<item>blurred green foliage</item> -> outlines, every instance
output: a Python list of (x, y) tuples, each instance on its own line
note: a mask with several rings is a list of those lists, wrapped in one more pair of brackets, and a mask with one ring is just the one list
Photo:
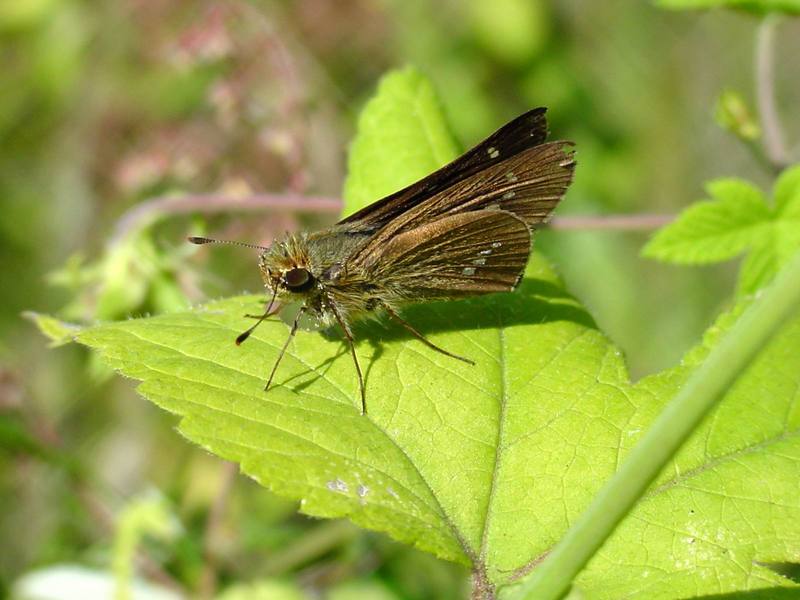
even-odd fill
[[(648, 3), (528, 2), (272, 1), (248, 3), (30, 0), (0, 4), (0, 38), (5, 56), (0, 99), (0, 341), (0, 540), (15, 552), (0, 554), (0, 596), (18, 575), (36, 567), (67, 562), (106, 567), (113, 543), (114, 513), (147, 488), (156, 487), (170, 500), (184, 528), (176, 542), (144, 541), (170, 578), (195, 591), (204, 577), (206, 524), (225, 477), (223, 465), (181, 441), (172, 431), (173, 420), (134, 396), (128, 383), (107, 377), (78, 347), (50, 351), (19, 314), (29, 309), (78, 320), (116, 318), (167, 310), (213, 296), (261, 287), (251, 255), (241, 250), (187, 251), (181, 239), (201, 226), (186, 216), (143, 222), (126, 217), (150, 198), (181, 194), (244, 195), (267, 191), (339, 197), (356, 114), (384, 70), (414, 62), (433, 80), (460, 143), (466, 147), (525, 109), (546, 104), (555, 137), (574, 139), (579, 147), (577, 179), (559, 214), (676, 213), (699, 195), (704, 180), (735, 175), (769, 188), (771, 176), (711, 118), (722, 89), (752, 90), (752, 43), (758, 20), (743, 12), (665, 12)], [(546, 232), (537, 241), (565, 276), (570, 287), (627, 354), (637, 377), (676, 362), (730, 297), (736, 270), (725, 265), (694, 270), (659, 265), (638, 257), (646, 233)], [(400, 598), (461, 598), (465, 573), (367, 533), (346, 531), (303, 547), (325, 525), (294, 515), (294, 507), (239, 479), (231, 492), (214, 547), (220, 590), (234, 582), (259, 581), (266, 559), (301, 545), (297, 560), (268, 574), (315, 590), (374, 580)], [(268, 213), (230, 213), (211, 218), (207, 227), (221, 237), (267, 242), (284, 230), (324, 221), (285, 210)], [(796, 63), (780, 60), (776, 76), (782, 108), (799, 104)], [(780, 27), (779, 57), (800, 53), (800, 28), (793, 20)], [(746, 4), (796, 11), (796, 1)], [(786, 118), (787, 137), (798, 139), (800, 122)], [(687, 2), (680, 7), (706, 7), (743, 2)]]
[(657, 0), (657, 4), (665, 8), (684, 10), (699, 10), (724, 7), (741, 10), (757, 14), (779, 13), (800, 14), (800, 2), (796, 0)]

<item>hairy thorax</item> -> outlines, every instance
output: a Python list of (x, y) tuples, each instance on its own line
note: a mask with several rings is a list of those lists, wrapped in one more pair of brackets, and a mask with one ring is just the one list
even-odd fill
[(283, 303), (301, 302), (308, 312), (326, 326), (337, 322), (336, 314), (345, 322), (377, 309), (382, 303), (380, 290), (361, 270), (348, 264), (347, 259), (369, 238), (368, 234), (337, 227), (312, 234), (301, 233), (288, 235), (285, 239), (273, 243), (271, 247), (260, 256), (259, 266), (268, 294)]

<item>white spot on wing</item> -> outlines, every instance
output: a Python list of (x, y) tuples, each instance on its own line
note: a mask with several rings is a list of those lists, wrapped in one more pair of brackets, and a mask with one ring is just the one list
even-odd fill
[(505, 200), (508, 200), (514, 198), (515, 194), (515, 192), (514, 191), (510, 191), (503, 194), (502, 198)]
[(462, 271), (463, 275), (471, 276), (475, 274), (476, 270), (475, 268), (471, 267), (465, 267)]
[(508, 172), (505, 176), (507, 180), (508, 181), (512, 183), (517, 182), (518, 180), (517, 176), (512, 172)]
[(481, 266), (486, 264), (486, 259), (484, 258), (479, 258), (474, 260), (471, 262), (475, 265)]
[(494, 242), (491, 244), (492, 248), (500, 248), (502, 245), (502, 243), (500, 242)]
[(499, 151), (494, 147), (489, 147), (487, 150), (488, 155), (493, 159), (498, 157), (499, 155)]
[(479, 251), (479, 254), (484, 255), (489, 255), (493, 252), (492, 251), (491, 249), (485, 249), (487, 250), (483, 250)]

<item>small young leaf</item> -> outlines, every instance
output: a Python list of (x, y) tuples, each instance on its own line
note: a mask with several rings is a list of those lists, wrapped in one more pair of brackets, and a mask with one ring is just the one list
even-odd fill
[(420, 179), (458, 156), (458, 147), (446, 123), (440, 103), (429, 81), (414, 68), (408, 67), (402, 70), (390, 72), (380, 82), (376, 96), (367, 103), (358, 119), (358, 136), (351, 146), (348, 162), (348, 175), (344, 190), (344, 215), (350, 214), (372, 202)]
[(179, 530), (179, 524), (172, 514), (165, 499), (156, 493), (135, 499), (123, 508), (117, 519), (113, 551), (112, 566), (116, 585), (115, 598), (132, 598), (132, 584), (134, 580), (136, 548), (145, 536), (152, 536), (159, 539), (173, 539)]
[(746, 141), (750, 142), (760, 138), (761, 130), (757, 120), (742, 95), (733, 90), (724, 90), (717, 101), (714, 116), (719, 126)]
[(735, 179), (722, 179), (711, 182), (706, 188), (714, 200), (696, 203), (683, 211), (676, 221), (660, 230), (641, 251), (644, 256), (670, 262), (693, 264), (711, 263), (731, 258), (741, 253), (757, 241), (770, 220), (770, 211), (761, 192), (747, 182)]

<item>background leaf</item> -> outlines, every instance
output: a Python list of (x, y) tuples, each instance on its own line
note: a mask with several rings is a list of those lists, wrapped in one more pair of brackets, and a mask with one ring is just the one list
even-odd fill
[(466, 3), (471, 17), (470, 24), (477, 38), (487, 51), (501, 61), (517, 67), (523, 66), (534, 58), (547, 42), (548, 33), (547, 4), (539, 0), (501, 0), (489, 3), (478, 0), (471, 0)]
[(438, 99), (429, 81), (412, 66), (402, 70), (390, 72), (382, 78), (375, 96), (365, 106), (358, 120), (358, 134), (350, 149), (348, 164), (348, 175), (344, 188), (344, 216), (350, 214), (372, 202), (418, 180), (458, 156), (458, 146), (451, 134)]
[(661, 229), (641, 251), (644, 256), (670, 262), (697, 264), (715, 262), (731, 258), (744, 251), (759, 238), (770, 217), (769, 209), (761, 192), (746, 181), (732, 179), (721, 179), (708, 184), (708, 191), (714, 200), (695, 203), (682, 212), (676, 221)]
[(754, 293), (772, 280), (775, 275), (787, 262), (800, 245), (800, 166), (795, 166), (785, 170), (776, 181), (773, 192), (773, 207), (770, 227), (760, 233), (757, 240), (742, 266), (738, 286), (739, 294)]
[(783, 171), (776, 181), (774, 188), (774, 199), (775, 207), (779, 215), (784, 218), (800, 219), (800, 165), (796, 165)]
[(790, 14), (800, 14), (800, 1), (796, 0), (656, 0), (656, 4), (664, 8), (683, 10), (700, 10), (714, 8), (727, 8), (738, 9), (758, 14), (763, 14), (771, 12), (776, 12)]
[(750, 183), (735, 179), (719, 179), (708, 184), (707, 189), (713, 200), (695, 203), (681, 213), (676, 221), (659, 230), (642, 250), (644, 256), (668, 262), (683, 264), (702, 264), (723, 261), (743, 252), (748, 253), (742, 264), (738, 284), (738, 293), (742, 295), (751, 294), (769, 283), (800, 246), (800, 165), (785, 170), (774, 185), (772, 206), (768, 205), (761, 192)]

